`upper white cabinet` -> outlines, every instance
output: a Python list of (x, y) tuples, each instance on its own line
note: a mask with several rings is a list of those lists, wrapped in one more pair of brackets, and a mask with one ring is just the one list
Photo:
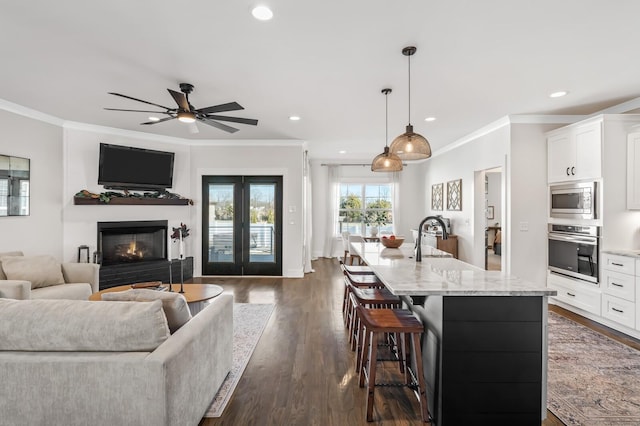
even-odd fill
[(602, 158), (601, 154), (602, 144), (602, 121), (591, 121), (586, 123), (569, 126), (550, 132), (547, 137), (548, 151), (548, 183), (588, 179), (596, 179), (602, 177)]
[(640, 133), (629, 133), (627, 141), (627, 209), (640, 209)]

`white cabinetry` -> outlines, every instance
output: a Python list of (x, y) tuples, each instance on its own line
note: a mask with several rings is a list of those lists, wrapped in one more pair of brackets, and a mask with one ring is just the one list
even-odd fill
[(564, 277), (553, 273), (549, 273), (547, 283), (549, 287), (557, 291), (557, 296), (553, 296), (555, 299), (596, 315), (600, 315), (601, 311), (601, 291), (598, 285), (584, 281)]
[(602, 119), (569, 126), (548, 133), (547, 141), (548, 149), (548, 183), (588, 179), (596, 179), (602, 176)]
[(636, 296), (637, 286), (640, 281), (640, 277), (636, 276), (640, 271), (638, 268), (639, 261), (632, 257), (622, 256), (603, 252), (601, 265), (602, 265), (601, 281), (602, 293), (602, 317), (630, 328), (636, 328)]
[(627, 210), (640, 209), (640, 133), (632, 133), (628, 135), (627, 144)]

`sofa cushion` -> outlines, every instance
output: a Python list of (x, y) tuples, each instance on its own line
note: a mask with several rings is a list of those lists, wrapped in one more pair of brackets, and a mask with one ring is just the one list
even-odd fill
[(0, 299), (0, 350), (9, 351), (88, 351), (111, 352), (151, 352), (170, 336), (161, 301), (147, 302), (113, 302), (66, 300), (22, 300)]
[(87, 283), (67, 283), (62, 285), (43, 287), (31, 290), (30, 299), (57, 299), (80, 300), (87, 301), (92, 293), (91, 285)]
[(64, 284), (65, 283), (60, 264), (56, 259), (51, 256), (45, 255), (39, 256), (3, 256), (0, 260), (4, 272), (8, 280), (19, 280), (30, 281), (32, 289), (54, 285)]
[(168, 325), (171, 333), (173, 333), (192, 318), (186, 299), (183, 295), (175, 292), (160, 291), (141, 288), (143, 289), (133, 289), (117, 292), (103, 293), (101, 297), (103, 301), (146, 301), (161, 300), (164, 312), (167, 318)]
[(0, 253), (0, 280), (6, 280), (7, 278), (2, 269), (1, 258), (5, 256), (23, 256), (23, 252), (19, 251), (14, 251), (10, 252), (6, 252)]

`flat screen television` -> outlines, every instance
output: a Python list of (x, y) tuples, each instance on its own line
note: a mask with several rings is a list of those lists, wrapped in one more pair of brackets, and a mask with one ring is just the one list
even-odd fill
[(174, 152), (169, 152), (100, 143), (98, 184), (104, 185), (105, 189), (136, 190), (156, 190), (161, 191), (172, 187)]

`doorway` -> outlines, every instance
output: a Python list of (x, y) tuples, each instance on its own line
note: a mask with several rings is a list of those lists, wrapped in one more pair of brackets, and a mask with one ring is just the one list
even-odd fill
[(503, 205), (502, 200), (502, 168), (493, 168), (485, 171), (485, 206), (486, 214), (485, 237), (485, 269), (498, 271), (502, 270), (502, 225), (500, 219), (502, 216)]
[(282, 202), (283, 180), (282, 176), (202, 176), (203, 219), (202, 254), (204, 275), (255, 275), (282, 276)]

